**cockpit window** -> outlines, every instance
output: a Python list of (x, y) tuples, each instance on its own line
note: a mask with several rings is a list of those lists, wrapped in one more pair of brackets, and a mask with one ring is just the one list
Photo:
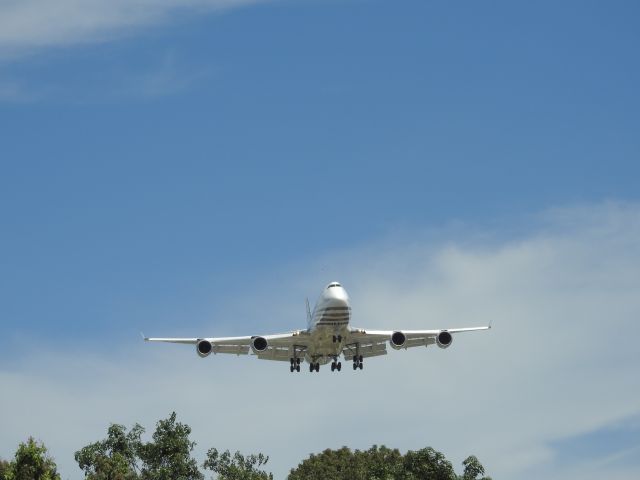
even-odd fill
[(338, 283), (332, 283), (328, 285), (328, 288), (337, 287), (338, 287), (342, 286)]

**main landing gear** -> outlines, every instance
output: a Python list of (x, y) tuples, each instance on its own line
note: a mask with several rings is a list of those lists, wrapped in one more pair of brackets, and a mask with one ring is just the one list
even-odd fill
[(355, 370), (359, 368), (361, 371), (363, 368), (363, 356), (361, 355), (354, 355), (353, 360), (353, 370)]
[(332, 339), (333, 343), (341, 343), (342, 341), (342, 336), (340, 335), (333, 335)]
[(319, 372), (320, 364), (317, 362), (313, 363), (310, 363), (309, 371), (312, 372)]
[(290, 361), (290, 372), (292, 372), (295, 370), (296, 372), (300, 372), (300, 358), (291, 358)]
[(331, 365), (331, 370), (332, 372), (336, 370), (339, 371), (341, 371), (341, 366), (342, 368), (341, 362), (337, 361), (333, 361)]

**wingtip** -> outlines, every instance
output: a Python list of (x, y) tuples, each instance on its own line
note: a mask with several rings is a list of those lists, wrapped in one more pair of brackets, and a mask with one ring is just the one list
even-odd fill
[(140, 332), (140, 334), (144, 342), (145, 340), (145, 342), (149, 341), (149, 338), (145, 336), (143, 332)]

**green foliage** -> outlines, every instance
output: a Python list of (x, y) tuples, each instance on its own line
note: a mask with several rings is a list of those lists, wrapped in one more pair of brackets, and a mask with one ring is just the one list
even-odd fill
[(346, 447), (342, 447), (340, 450), (334, 450), (328, 449), (317, 455), (311, 454), (309, 458), (305, 460), (296, 468), (291, 470), (287, 480), (320, 480), (331, 479), (340, 480), (348, 478), (355, 480), (360, 480), (359, 476), (355, 475), (354, 470), (356, 470), (353, 460), (353, 453)]
[(0, 459), (0, 480), (8, 480), (9, 471), (10, 467), (11, 464), (7, 461)]
[(46, 447), (42, 443), (36, 442), (31, 436), (25, 443), (21, 443), (16, 452), (14, 459), (11, 463), (4, 462), (1, 471), (4, 479), (9, 480), (60, 480), (60, 476), (57, 472), (57, 467), (52, 458), (48, 456)]
[(144, 443), (141, 439), (144, 430), (138, 423), (127, 433), (125, 426), (113, 424), (109, 427), (107, 438), (84, 447), (75, 453), (75, 460), (83, 471), (87, 480), (203, 480), (204, 476), (199, 471), (197, 461), (190, 456), (195, 444), (188, 439), (192, 429), (187, 425), (177, 422), (175, 411), (169, 418), (158, 422), (151, 442)]
[(188, 425), (176, 422), (176, 415), (174, 411), (169, 418), (158, 422), (153, 437), (153, 441), (141, 445), (138, 454), (142, 462), (142, 467), (140, 476), (141, 480), (203, 480), (204, 476), (199, 471), (197, 461), (190, 455), (196, 443), (189, 440), (191, 429)]
[[(75, 453), (75, 457), (87, 480), (204, 480), (204, 476), (198, 468), (196, 460), (191, 456), (195, 443), (188, 440), (192, 429), (187, 425), (177, 422), (175, 411), (168, 419), (158, 421), (151, 441), (146, 443), (141, 440), (144, 430), (138, 423), (128, 432), (123, 425), (110, 425), (106, 439), (88, 445)], [(459, 477), (443, 454), (429, 447), (402, 455), (399, 450), (375, 445), (369, 449), (353, 451), (346, 447), (335, 450), (328, 449), (319, 454), (312, 454), (289, 473), (288, 480), (489, 480), (485, 475), (484, 467), (475, 456), (469, 456), (463, 461), (464, 471)], [(208, 452), (203, 467), (212, 472), (217, 480), (273, 480), (273, 475), (263, 470), (269, 458), (261, 453), (245, 456), (238, 452), (232, 454), (227, 450), (222, 453), (212, 447)], [(46, 449), (30, 439), (28, 444), (21, 444), (15, 461), (10, 463), (0, 461), (0, 480), (59, 480), (53, 461), (46, 456)], [(20, 457), (23, 465), (48, 465), (53, 467), (52, 474), (14, 476), (13, 471)]]
[(384, 446), (379, 447), (375, 445), (368, 450), (361, 453), (367, 472), (367, 478), (374, 480), (394, 480), (402, 475), (403, 465), (403, 457), (398, 449), (390, 449)]
[(405, 455), (403, 464), (404, 470), (404, 474), (403, 479), (410, 480), (427, 478), (433, 480), (455, 480), (457, 477), (450, 462), (446, 460), (443, 454), (429, 447), (414, 452), (410, 451)]
[(326, 450), (317, 456), (313, 454), (289, 473), (288, 480), (449, 480), (491, 480), (487, 477), (479, 479), (478, 475), (484, 475), (484, 469), (476, 457), (470, 457), (464, 462), (465, 470), (464, 474), (460, 477), (456, 475), (450, 462), (446, 460), (443, 454), (431, 448), (426, 448), (416, 451), (410, 451), (403, 455), (396, 449), (390, 449), (384, 446), (379, 447), (374, 446), (367, 451), (351, 450), (346, 447), (336, 450)]
[(273, 480), (273, 475), (262, 470), (259, 468), (268, 462), (269, 457), (262, 454), (243, 456), (240, 452), (236, 452), (232, 457), (228, 449), (221, 455), (216, 448), (211, 448), (207, 454), (207, 458), (204, 463), (204, 468), (212, 471), (217, 474), (218, 480)]
[(319, 480), (331, 479), (342, 480), (395, 480), (402, 473), (402, 456), (397, 449), (392, 450), (384, 446), (380, 447), (374, 446), (366, 451), (352, 451), (346, 447), (336, 450), (327, 449), (317, 456), (313, 454), (291, 471), (288, 477), (289, 480), (304, 480), (308, 479)]
[(127, 433), (126, 428), (121, 425), (112, 424), (109, 428), (107, 439), (90, 444), (75, 453), (75, 459), (79, 466), (85, 473), (85, 478), (91, 480), (134, 480), (138, 478), (138, 466), (137, 455), (141, 445), (140, 437), (145, 430), (137, 424)]
[(472, 455), (468, 457), (463, 461), (464, 471), (463, 475), (461, 476), (461, 480), (491, 480), (491, 477), (484, 477), (485, 470), (483, 466), (476, 457)]

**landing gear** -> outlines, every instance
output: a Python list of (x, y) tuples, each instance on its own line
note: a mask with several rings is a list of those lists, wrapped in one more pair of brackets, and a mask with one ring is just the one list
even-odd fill
[(332, 338), (333, 343), (341, 343), (342, 341), (342, 336), (340, 335), (334, 335)]
[(359, 368), (361, 371), (363, 368), (363, 356), (361, 355), (355, 355), (353, 358), (353, 370), (355, 370)]
[(293, 371), (300, 372), (300, 358), (290, 358), (290, 372), (295, 372)]
[(331, 365), (331, 370), (332, 372), (336, 370), (339, 371), (341, 371), (341, 362), (337, 362), (335, 360)]
[(311, 372), (315, 372), (313, 371), (319, 372), (320, 364), (317, 362), (313, 363), (310, 363), (309, 370)]

